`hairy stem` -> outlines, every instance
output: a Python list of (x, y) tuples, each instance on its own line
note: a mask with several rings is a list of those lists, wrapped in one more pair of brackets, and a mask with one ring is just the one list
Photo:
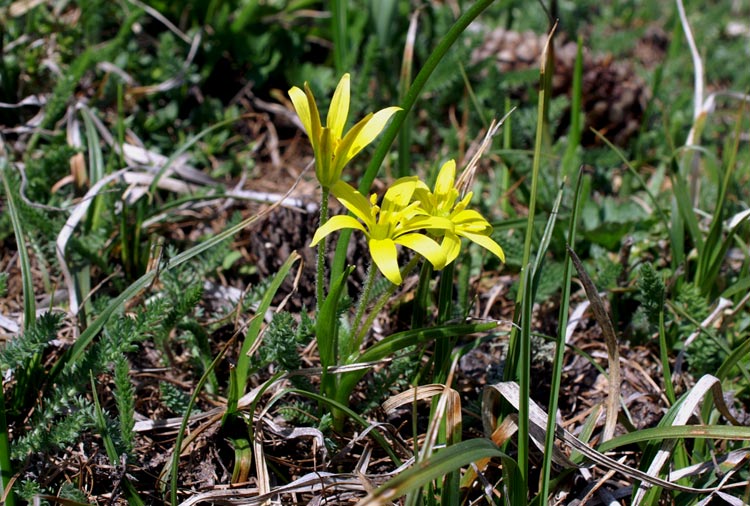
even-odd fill
[[(317, 311), (318, 313), (325, 298), (326, 287), (325, 270), (325, 260), (327, 245), (327, 237), (323, 237), (317, 248), (316, 288), (316, 297)], [(328, 220), (329, 209), (328, 204), (330, 190), (323, 187), (322, 192), (319, 222), (319, 226), (323, 226)]]

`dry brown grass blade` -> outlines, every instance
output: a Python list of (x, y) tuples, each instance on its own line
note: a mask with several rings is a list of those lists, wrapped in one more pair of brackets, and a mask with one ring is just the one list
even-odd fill
[(617, 421), (620, 399), (620, 384), (621, 378), (619, 358), (619, 349), (615, 330), (604, 304), (593, 282), (586, 272), (581, 261), (569, 245), (567, 249), (578, 274), (591, 305), (594, 316), (602, 331), (607, 349), (609, 378), (608, 379), (609, 392), (606, 404), (605, 422), (601, 437), (602, 442), (609, 440), (613, 437)]
[(709, 461), (696, 464), (680, 469), (669, 472), (669, 481), (676, 481), (685, 478), (697, 476), (715, 470), (717, 465), (724, 466), (730, 466), (734, 468), (741, 466), (750, 459), (750, 448), (743, 448), (738, 450), (734, 450), (726, 454), (717, 456)]
[[(440, 396), (433, 420), (440, 421), (445, 413), (446, 433), (450, 434), (459, 429), (462, 422), (460, 395), (454, 389), (442, 384), (431, 384), (411, 388), (387, 399), (381, 406), (386, 413), (391, 413), (400, 406), (407, 405), (419, 400), (428, 400), (436, 396)], [(437, 433), (436, 428), (434, 436), (429, 429), (425, 444), (425, 449), (434, 446)], [(426, 450), (428, 455), (432, 450)]]
[[(507, 400), (518, 411), (520, 404), (520, 388), (516, 382), (504, 382), (485, 387), (482, 399), (482, 418), (485, 434), (492, 435), (493, 441), (502, 435), (496, 433), (497, 419), (495, 413), (499, 412), (499, 403), (501, 397)], [(529, 435), (536, 447), (543, 451), (547, 421), (547, 414), (530, 398), (529, 403)], [(556, 447), (552, 458), (555, 463), (564, 467), (577, 467)], [(511, 437), (506, 432), (502, 437)], [(512, 425), (507, 428), (513, 429)]]
[(503, 116), (499, 121), (493, 119), (485, 135), (473, 154), (469, 162), (458, 177), (455, 185), (462, 196), (472, 189), (474, 178), (479, 161), (486, 150), (490, 147), (492, 140), (504, 123), (507, 118), (515, 111), (515, 106), (510, 111)]
[[(498, 447), (502, 447), (518, 430), (516, 413), (505, 417), (502, 421), (492, 433), (490, 438)], [(476, 481), (480, 474), (484, 472), (492, 458), (485, 458), (477, 461), (467, 469), (461, 479), (461, 488), (466, 488)]]
[(196, 494), (180, 504), (180, 506), (191, 506), (202, 503), (224, 504), (250, 506), (259, 506), (265, 504), (280, 495), (289, 494), (325, 494), (326, 497), (335, 499), (325, 504), (344, 504), (349, 503), (348, 499), (359, 497), (367, 489), (359, 477), (351, 474), (338, 474), (327, 472), (314, 472), (306, 475), (288, 484), (274, 488), (270, 493), (260, 494), (258, 488), (243, 488), (215, 490)]
[(429, 384), (411, 388), (392, 396), (382, 403), (381, 407), (386, 414), (391, 414), (400, 407), (411, 403), (418, 400), (427, 400), (442, 393), (445, 389), (445, 385), (439, 384)]

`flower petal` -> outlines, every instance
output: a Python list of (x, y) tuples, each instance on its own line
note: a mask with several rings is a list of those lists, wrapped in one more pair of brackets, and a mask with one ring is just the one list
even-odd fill
[(403, 235), (398, 237), (395, 242), (411, 249), (415, 251), (428, 260), (437, 271), (443, 269), (447, 263), (447, 259), (445, 253), (437, 242), (423, 234), (417, 233)]
[(462, 211), (467, 208), (473, 196), (473, 192), (469, 191), (463, 198), (455, 207), (453, 211), (453, 213), (457, 213)]
[(418, 215), (408, 219), (399, 230), (405, 233), (421, 229), (440, 230), (447, 230), (451, 231), (454, 229), (454, 225), (452, 221), (446, 218), (432, 216)]
[(505, 262), (505, 255), (499, 244), (495, 242), (492, 238), (486, 235), (462, 232), (457, 231), (458, 234), (481, 246), (497, 256), (502, 262)]
[(331, 186), (331, 193), (351, 212), (366, 224), (367, 227), (371, 229), (374, 225), (375, 221), (372, 215), (372, 206), (368, 199), (346, 182), (339, 180)]
[(386, 213), (397, 212), (408, 206), (417, 184), (418, 178), (414, 175), (397, 179), (388, 189), (384, 195), (381, 213), (386, 212)]
[(334, 151), (332, 133), (330, 128), (324, 127), (321, 131), (320, 142), (315, 150), (316, 172), (316, 177), (323, 188), (330, 188), (339, 178), (340, 174), (336, 174), (332, 167), (333, 149)]
[(321, 126), (320, 115), (313, 94), (307, 82), (304, 83), (305, 93), (307, 98), (309, 111), (310, 111), (311, 129), (309, 135), (314, 147), (319, 141), (322, 125)]
[(348, 115), (350, 100), (350, 75), (346, 72), (339, 82), (334, 93), (328, 112), (327, 119), (327, 126), (331, 129), (335, 139), (341, 139)]
[(361, 223), (353, 217), (346, 215), (338, 215), (332, 217), (316, 230), (312, 240), (310, 246), (314, 246), (322, 239), (326, 236), (335, 231), (347, 228), (351, 228), (367, 232)]
[(348, 155), (352, 144), (355, 140), (361, 131), (366, 125), (366, 121), (369, 121), (373, 114), (369, 113), (363, 120), (359, 122), (347, 132), (343, 139), (339, 143), (336, 148), (335, 159), (334, 158), (335, 169), (340, 175), (344, 167), (351, 159)]
[(290, 89), (288, 93), (292, 101), (295, 110), (303, 125), (308, 136), (313, 139), (311, 118), (311, 114), (308, 102), (308, 99), (304, 92), (299, 88), (295, 86)]
[(394, 284), (398, 285), (402, 283), (402, 279), (397, 259), (397, 249), (393, 240), (387, 238), (385, 239), (371, 239), (368, 241), (371, 257), (378, 268), (385, 277)]
[(346, 156), (349, 159), (353, 158), (356, 154), (373, 141), (382, 131), (392, 115), (401, 110), (401, 108), (396, 106), (383, 109), (377, 112), (366, 122), (364, 127), (359, 133), (352, 144)]
[(441, 243), (441, 248), (446, 256), (446, 265), (452, 263), (458, 256), (460, 252), (461, 246), (461, 242), (459, 237), (454, 233), (446, 232)]
[(488, 221), (478, 212), (474, 210), (463, 210), (455, 214), (455, 211), (450, 220), (455, 224), (457, 230), (460, 230), (472, 233), (477, 233), (487, 235), (492, 232), (492, 227)]
[(434, 194), (440, 198), (449, 195), (451, 190), (455, 190), (454, 185), (456, 168), (456, 164), (454, 160), (450, 160), (445, 162), (439, 172), (435, 184)]

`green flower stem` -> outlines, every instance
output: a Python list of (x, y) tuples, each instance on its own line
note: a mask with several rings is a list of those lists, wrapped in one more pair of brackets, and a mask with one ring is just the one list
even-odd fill
[[(455, 263), (448, 264), (441, 274), (438, 296), (438, 307), (437, 324), (445, 324), (450, 318), (452, 313), (453, 307), (454, 267)], [(437, 340), (435, 344), (433, 382), (438, 383), (444, 383), (447, 378), (451, 363), (451, 352), (456, 342), (455, 338)]]
[[(318, 246), (317, 251), (316, 287), (316, 302), (317, 304), (316, 313), (319, 312), (321, 305), (325, 299), (325, 290), (326, 286), (325, 275), (325, 260), (327, 245), (327, 237), (324, 237)], [(328, 203), (330, 190), (326, 188), (322, 188), (322, 193), (320, 209), (319, 226), (323, 226), (328, 220), (329, 208)]]
[[(377, 316), (391, 297), (399, 285), (397, 285), (390, 283), (386, 291), (378, 300), (373, 308), (364, 324), (359, 329), (355, 336), (355, 343), (352, 349), (356, 352), (360, 347), (366, 334), (372, 326)], [(417, 264), (420, 257), (419, 255), (415, 255), (405, 267), (401, 271), (402, 278), (405, 278), (408, 274)]]
[[(434, 70), (450, 48), (474, 19), (491, 4), (494, 0), (478, 0), (463, 14), (449, 30), (430, 55), (412, 83), (401, 105), (402, 110), (394, 114), (392, 122), (387, 128), (360, 182), (358, 189), (364, 195), (368, 194), (372, 183), (390, 148), (405, 120), (407, 115), (413, 107)], [(336, 279), (343, 271), (346, 261), (346, 253), (352, 230), (342, 230), (337, 243), (334, 259), (331, 268), (331, 279)]]
[(377, 269), (372, 261), (368, 268), (365, 284), (364, 284), (353, 322), (351, 334), (355, 339), (350, 341), (350, 344), (356, 343), (356, 345), (347, 350), (345, 358), (347, 358), (351, 355), (355, 354), (358, 350), (361, 339), (356, 339), (361, 328), (363, 321), (365, 310), (369, 302), (376, 275)]

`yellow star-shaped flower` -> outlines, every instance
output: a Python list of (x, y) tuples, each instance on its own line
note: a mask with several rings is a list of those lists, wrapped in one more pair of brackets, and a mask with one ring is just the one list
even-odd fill
[(467, 208), (474, 193), (470, 192), (457, 203), (459, 192), (455, 185), (456, 165), (454, 160), (450, 160), (443, 165), (437, 177), (433, 192), (421, 180), (414, 192), (414, 199), (419, 201), (423, 210), (431, 216), (449, 220), (453, 226), (446, 228), (430, 229), (429, 232), (438, 237), (442, 237), (441, 247), (446, 257), (446, 265), (455, 260), (460, 252), (460, 237), (464, 237), (486, 249), (497, 256), (501, 261), (505, 262), (505, 256), (501, 246), (491, 238), (492, 226), (479, 212)]
[(397, 107), (389, 107), (367, 115), (344, 134), (344, 130), (348, 115), (350, 100), (350, 77), (347, 72), (338, 84), (333, 96), (328, 113), (325, 126), (323, 126), (314, 97), (307, 83), (304, 84), (304, 93), (299, 87), (294, 87), (289, 90), (289, 95), (313, 147), (316, 164), (316, 177), (324, 189), (331, 189), (340, 178), (343, 169), (346, 164), (381, 133), (390, 117), (401, 109)]
[(400, 178), (387, 190), (383, 198), (382, 206), (377, 206), (375, 193), (368, 199), (348, 184), (342, 181), (335, 183), (331, 189), (335, 197), (357, 217), (341, 215), (332, 217), (317, 230), (312, 240), (311, 246), (317, 244), (321, 239), (334, 231), (346, 228), (361, 230), (367, 237), (369, 250), (374, 263), (386, 278), (395, 284), (400, 284), (402, 280), (397, 257), (397, 245), (402, 245), (415, 251), (424, 257), (439, 271), (447, 264), (445, 252), (437, 242), (420, 231), (425, 229), (438, 230), (454, 227), (452, 223), (444, 218), (429, 216), (420, 206), (419, 202), (412, 202), (412, 197), (418, 183), (417, 176)]

